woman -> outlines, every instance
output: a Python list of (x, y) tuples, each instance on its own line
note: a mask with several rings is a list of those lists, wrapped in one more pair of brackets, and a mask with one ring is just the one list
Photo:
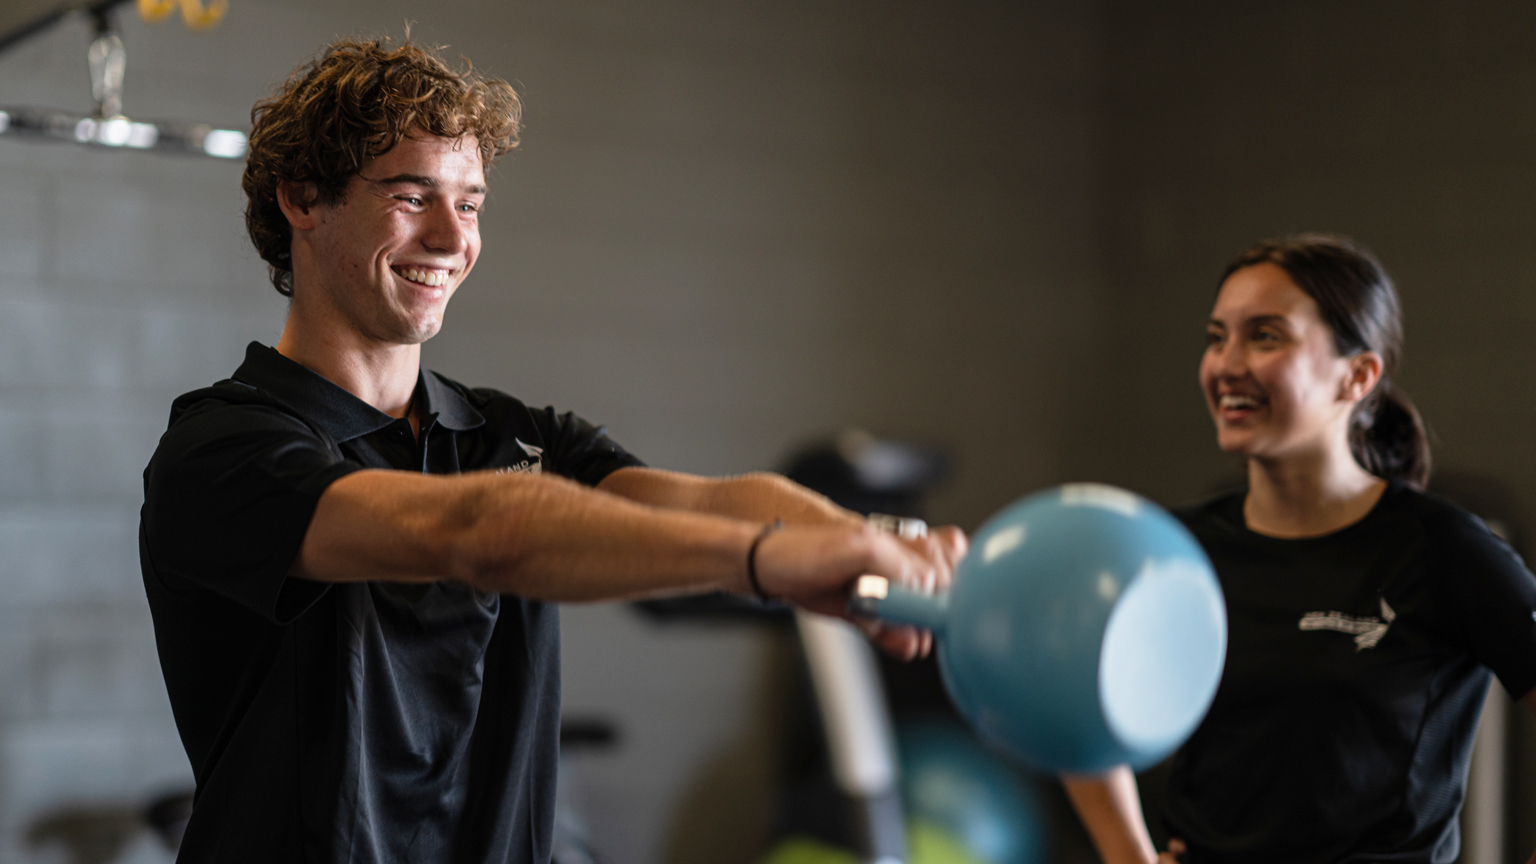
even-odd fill
[(1142, 818), (1134, 778), (1125, 767), (1098, 778), (1065, 778), (1068, 791), (1106, 862), (1451, 862), (1460, 849), (1457, 822), (1476, 725), (1492, 669), (1510, 694), (1536, 710), (1536, 582), (1517, 556), (1476, 518), (1422, 491), (1431, 469), (1425, 433), (1414, 406), (1392, 384), (1402, 340), (1398, 301), (1392, 284), (1375, 259), (1344, 237), (1306, 235), (1257, 244), (1227, 266), (1212, 312), (1199, 376), (1222, 450), (1246, 457), (1248, 488), (1179, 513), (1215, 564), (1227, 600), (1230, 629), (1226, 668), (1209, 715), (1172, 761), (1167, 819), (1171, 850), (1156, 857)]

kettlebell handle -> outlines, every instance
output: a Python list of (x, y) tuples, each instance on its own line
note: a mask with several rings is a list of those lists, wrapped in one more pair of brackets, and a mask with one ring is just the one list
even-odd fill
[(948, 592), (925, 594), (891, 584), (884, 576), (865, 575), (856, 580), (848, 602), (849, 613), (860, 617), (873, 618), (890, 623), (911, 625), (941, 634), (947, 627), (949, 598)]

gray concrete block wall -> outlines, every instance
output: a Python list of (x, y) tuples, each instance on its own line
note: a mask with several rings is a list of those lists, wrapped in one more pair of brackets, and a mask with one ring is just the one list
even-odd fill
[[(456, 378), (583, 412), (658, 466), (720, 474), (774, 466), (800, 441), (852, 424), (944, 445), (956, 456), (957, 478), (936, 503), (936, 515), (971, 525), (1019, 492), (1065, 477), (1066, 417), (1087, 399), (1072, 378), (1091, 357), (1097, 295), (1097, 24), (1093, 7), (1064, 3), (694, 3), (438, 4), (233, 0), (228, 20), (206, 35), (141, 22), (124, 6), (128, 113), (241, 125), (253, 101), (335, 33), (414, 32), (517, 82), (527, 101), (525, 145), (493, 173), (483, 258), (427, 352), (428, 364)], [(186, 781), (189, 774), (165, 701), (137, 568), (135, 537), (141, 475), (174, 395), (228, 374), (251, 339), (274, 342), (285, 310), (243, 237), (238, 165), (0, 140), (0, 863), (62, 859), (23, 846), (25, 825), (63, 803), (121, 804)], [(579, 786), (608, 859), (626, 864), (674, 859), (702, 778), (723, 765), (761, 773), (762, 712), (775, 642), (751, 628), (654, 625), (615, 605), (565, 610), (566, 707), (619, 722), (623, 745), (578, 763)], [(85, 24), (74, 20), (0, 56), (0, 102), (89, 110)], [(761, 831), (765, 791), (720, 815)], [(165, 860), (147, 838), (138, 837), (126, 860)]]
[[(191, 775), (166, 701), (136, 561), (137, 504), (143, 499), (140, 473), (164, 426), (170, 398), (237, 362), (245, 338), (272, 338), (280, 326), (282, 306), (260, 295), (261, 279), (241, 245), (237, 166), (30, 144), (0, 140), (0, 342), (0, 679), (0, 861), (68, 861), (64, 846), (28, 844), (28, 829), (63, 807), (87, 807), (104, 814), (144, 804), (153, 795), (189, 786)], [(0, 57), (0, 102), (88, 108), (89, 94), (81, 53), (89, 35), (81, 22), (70, 22)], [(170, 855), (145, 831), (126, 838), (121, 861), (168, 861)], [(133, 71), (155, 66), (153, 36), (181, 36), (161, 30), (135, 46)], [(205, 119), (238, 122), (240, 113), (226, 110)]]

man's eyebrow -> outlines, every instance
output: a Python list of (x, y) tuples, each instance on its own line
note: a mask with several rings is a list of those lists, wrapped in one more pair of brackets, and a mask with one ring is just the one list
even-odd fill
[[(370, 181), (377, 185), (382, 186), (415, 185), (430, 188), (438, 188), (440, 185), (436, 178), (423, 175), (405, 173), (382, 179)], [(476, 184), (466, 188), (467, 194), (486, 194), (488, 188), (483, 184)]]
[(388, 178), (373, 180), (375, 184), (383, 186), (406, 185), (417, 185), (435, 188), (439, 185), (436, 179), (428, 176), (415, 174), (399, 174)]

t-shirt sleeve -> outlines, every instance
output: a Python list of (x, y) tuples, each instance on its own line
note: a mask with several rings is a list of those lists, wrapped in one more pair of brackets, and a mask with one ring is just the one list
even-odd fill
[(301, 421), (274, 408), (260, 405), (233, 405), (212, 401), (187, 409), (162, 438), (146, 472), (143, 526), (148, 562), (167, 590), (206, 589), (240, 604), (273, 623), (289, 623), (325, 592), (325, 584), (287, 577), (321, 495), (331, 482), (364, 466), (336, 456), (322, 439)]
[(608, 436), (606, 428), (594, 425), (573, 413), (557, 414), (552, 407), (537, 412), (539, 424), (545, 428), (545, 439), (548, 443), (545, 454), (547, 470), (589, 486), (595, 486), (611, 473), (624, 467), (644, 467), (644, 463)]
[(1494, 672), (1512, 697), (1519, 699), (1536, 687), (1536, 580), (1517, 553), (1506, 542), (1492, 534), (1480, 520), (1470, 514), (1458, 513), (1444, 517), (1446, 521), (1433, 532), (1441, 535), (1435, 545), (1439, 552), (1440, 596), (1458, 631), (1462, 634), (1474, 658)]

